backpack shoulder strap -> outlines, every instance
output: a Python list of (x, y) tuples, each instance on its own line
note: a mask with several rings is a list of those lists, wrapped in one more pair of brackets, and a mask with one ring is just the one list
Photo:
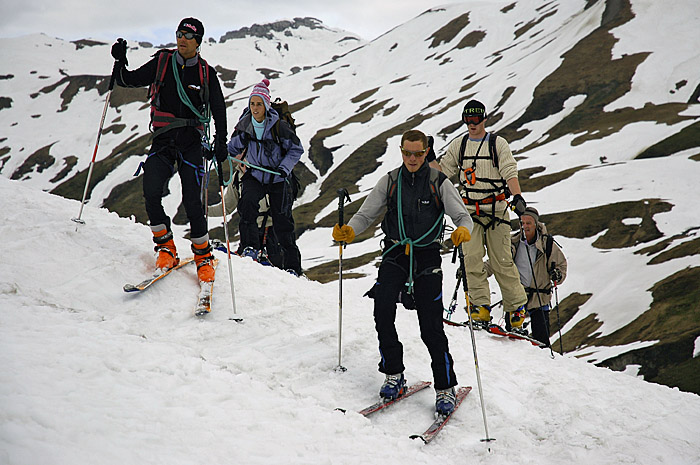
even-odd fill
[(465, 157), (466, 146), (469, 138), (468, 134), (465, 134), (461, 142), (459, 153), (459, 159), (458, 166), (459, 170), (463, 170), (463, 164)]
[(438, 170), (431, 168), (430, 175), (430, 187), (438, 209), (442, 207), (442, 202), (440, 194), (441, 176), (443, 173)]
[(499, 163), (497, 151), (496, 147), (497, 135), (492, 132), (489, 136), (489, 153), (493, 164), (496, 169), (500, 168), (499, 167)]
[(387, 175), (388, 176), (387, 193), (386, 199), (387, 203), (387, 206), (389, 206), (393, 197), (394, 197), (397, 185), (398, 176), (401, 168), (400, 167), (390, 171)]
[(545, 264), (547, 268), (548, 271), (552, 271), (549, 268), (550, 263), (550, 259), (552, 251), (553, 245), (554, 240), (552, 235), (550, 234), (546, 234), (545, 236), (546, 240), (545, 245), (545, 254), (546, 260)]
[(164, 80), (167, 69), (167, 65), (169, 60), (173, 53), (172, 50), (165, 49), (158, 52), (158, 59), (155, 78), (149, 89), (148, 96), (149, 100), (152, 101), (156, 98), (161, 86), (163, 85)]
[(203, 104), (208, 105), (209, 103), (209, 81), (210, 75), (209, 70), (209, 66), (205, 59), (199, 56), (199, 74), (201, 87), (200, 92), (200, 96)]

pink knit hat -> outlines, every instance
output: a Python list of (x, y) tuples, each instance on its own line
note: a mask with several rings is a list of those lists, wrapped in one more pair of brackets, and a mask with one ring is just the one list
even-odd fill
[(254, 86), (249, 98), (249, 105), (251, 96), (259, 96), (263, 101), (266, 111), (270, 110), (270, 92), (268, 87), (271, 82), (267, 79), (263, 79), (262, 81)]

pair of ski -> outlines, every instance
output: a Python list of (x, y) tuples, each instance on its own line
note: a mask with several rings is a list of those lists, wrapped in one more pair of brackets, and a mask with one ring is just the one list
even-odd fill
[[(421, 434), (415, 434), (410, 436), (411, 440), (419, 438), (426, 444), (432, 441), (447, 423), (454, 413), (471, 390), (471, 387), (460, 387), (457, 391), (455, 409), (448, 415), (438, 415), (434, 422)], [(362, 415), (366, 417), (378, 411), (388, 407), (432, 385), (427, 381), (421, 381), (412, 385), (408, 386), (403, 394), (395, 399), (391, 400), (387, 400), (383, 399), (364, 409), (358, 412)]]
[[(176, 266), (163, 272), (158, 272), (151, 277), (136, 284), (125, 284), (123, 288), (124, 292), (143, 292), (157, 282), (163, 279), (170, 274), (194, 261), (194, 257), (190, 257), (180, 261)], [(208, 282), (204, 282), (200, 281), (200, 289), (194, 311), (194, 315), (199, 317), (207, 315), (211, 312), (212, 295), (213, 291), (214, 281)], [(213, 259), (211, 264), (215, 270), (218, 264), (218, 259)]]
[[(512, 331), (508, 331), (501, 326), (491, 323), (486, 323), (482, 324), (479, 322), (472, 322), (474, 329), (483, 329), (492, 334), (518, 340), (524, 340), (529, 342), (533, 345), (539, 347), (546, 347), (546, 345), (535, 339), (527, 335)], [(443, 318), (443, 322), (449, 325), (461, 327), (468, 327), (470, 322), (456, 322)]]

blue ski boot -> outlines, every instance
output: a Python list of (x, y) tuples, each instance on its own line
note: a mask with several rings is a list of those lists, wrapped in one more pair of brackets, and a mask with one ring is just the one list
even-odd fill
[(393, 400), (397, 398), (405, 393), (406, 386), (406, 382), (403, 373), (392, 375), (387, 374), (384, 382), (380, 389), (380, 397), (381, 397), (387, 400)]
[(436, 390), (436, 413), (440, 415), (447, 416), (451, 414), (454, 411), (456, 403), (456, 396), (454, 387), (442, 390)]

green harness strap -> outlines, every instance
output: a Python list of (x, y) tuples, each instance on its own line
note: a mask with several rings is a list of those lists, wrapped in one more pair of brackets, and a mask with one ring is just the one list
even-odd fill
[[(204, 127), (203, 141), (205, 141), (209, 146), (210, 132), (211, 110), (208, 102), (203, 102), (205, 106), (204, 114), (201, 114), (192, 103), (185, 91), (180, 78), (174, 53), (171, 58), (172, 68), (176, 83), (178, 95), (180, 99), (195, 115), (197, 119)], [(206, 148), (210, 149), (210, 146)]]
[[(381, 256), (383, 257), (396, 247), (400, 245), (408, 245), (409, 254), (409, 271), (408, 280), (405, 285), (407, 286), (409, 295), (413, 293), (414, 282), (413, 273), (413, 257), (414, 247), (425, 247), (437, 241), (441, 234), (441, 229), (437, 226), (441, 225), (444, 217), (444, 208), (434, 225), (423, 235), (419, 239), (413, 240), (406, 236), (402, 212), (402, 179), (401, 172), (399, 169), (397, 183), (397, 198), (398, 212), (399, 234), (400, 241), (395, 243)], [(420, 243), (432, 232), (437, 228), (434, 238), (426, 243)]]

